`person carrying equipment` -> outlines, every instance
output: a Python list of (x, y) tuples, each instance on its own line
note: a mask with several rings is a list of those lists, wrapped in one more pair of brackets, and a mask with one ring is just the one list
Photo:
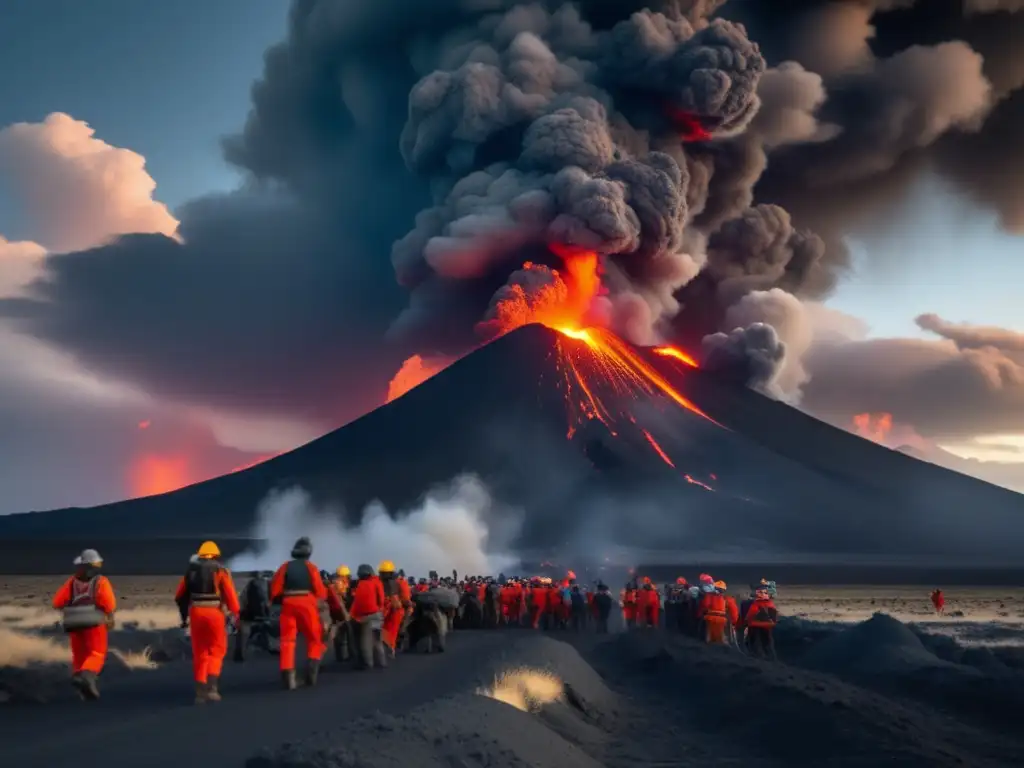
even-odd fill
[(362, 564), (357, 569), (358, 582), (354, 590), (350, 613), (354, 624), (353, 628), (359, 653), (357, 657), (357, 664), (360, 669), (372, 669), (375, 665), (381, 668), (386, 667), (386, 656), (381, 636), (386, 600), (383, 585), (370, 565)]
[(262, 572), (256, 572), (246, 585), (240, 597), (241, 608), (235, 641), (234, 660), (239, 663), (244, 661), (249, 643), (259, 637), (258, 641), (267, 649), (267, 628), (270, 618), (269, 581)]
[(99, 698), (98, 677), (104, 666), (108, 645), (108, 628), (113, 625), (113, 615), (116, 608), (116, 600), (110, 581), (99, 572), (104, 562), (96, 550), (87, 549), (74, 559), (75, 573), (57, 590), (52, 602), (53, 609), (62, 611), (62, 625), (69, 638), (72, 660), (72, 684), (83, 700), (95, 700)]
[(182, 614), (182, 625), (191, 627), (191, 641), (193, 656), (193, 672), (196, 690), (194, 703), (201, 704), (210, 701), (217, 702), (221, 700), (218, 684), (228, 647), (225, 607), (238, 624), (240, 611), (239, 601), (229, 572), (217, 559), (222, 554), (214, 542), (206, 541), (199, 548), (178, 585), (174, 598)]
[(279, 567), (271, 580), (270, 597), (272, 602), (281, 601), (280, 633), (280, 669), (283, 686), (288, 690), (296, 689), (295, 656), (297, 636), (300, 632), (305, 640), (307, 655), (305, 683), (311, 687), (317, 682), (322, 655), (326, 649), (323, 638), (323, 628), (318, 603), (328, 600), (328, 593), (317, 567), (310, 561), (312, 545), (308, 537), (301, 537), (296, 541), (291, 553), (292, 559)]
[(635, 626), (637, 615), (637, 587), (635, 582), (628, 582), (620, 593), (620, 604), (622, 608), (622, 614), (627, 629), (631, 629)]
[(751, 656), (758, 656), (775, 660), (776, 656), (773, 634), (778, 621), (778, 614), (777, 609), (767, 589), (758, 589), (755, 593), (755, 598), (749, 607), (743, 619), (743, 623), (746, 629), (746, 646)]
[(348, 610), (351, 599), (351, 571), (347, 565), (342, 565), (337, 568), (331, 586), (331, 590), (338, 599), (338, 613), (331, 631), (331, 637), (336, 661), (342, 662), (349, 661), (352, 657), (354, 643), (352, 623)]

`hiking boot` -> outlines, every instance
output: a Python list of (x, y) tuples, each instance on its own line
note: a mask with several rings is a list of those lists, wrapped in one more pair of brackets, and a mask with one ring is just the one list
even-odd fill
[(221, 701), (221, 696), (218, 687), (219, 678), (216, 676), (209, 676), (208, 678), (206, 692), (207, 700), (213, 702), (217, 702)]
[(208, 700), (208, 687), (207, 683), (199, 682), (195, 682), (195, 696), (194, 703), (197, 705), (205, 704)]
[(320, 661), (315, 659), (309, 659), (305, 674), (305, 684), (308, 686), (315, 686), (317, 682), (320, 666)]
[(296, 674), (294, 669), (290, 670), (283, 670), (281, 673), (283, 687), (287, 690), (296, 690)]
[(100, 697), (95, 673), (87, 671), (82, 671), (73, 676), (72, 683), (78, 692), (80, 697), (84, 700), (90, 701), (99, 699)]

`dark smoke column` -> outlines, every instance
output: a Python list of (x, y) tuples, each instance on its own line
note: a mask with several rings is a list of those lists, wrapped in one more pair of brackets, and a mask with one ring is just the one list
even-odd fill
[(675, 293), (699, 274), (709, 233), (696, 223), (714, 189), (718, 153), (703, 148), (697, 157), (688, 143), (695, 123), (709, 139), (741, 136), (759, 108), (757, 86), (767, 66), (756, 45), (748, 39), (742, 26), (704, 15), (718, 3), (680, 2), (566, 4), (505, 2), (503, 11), (459, 19), (445, 36), (420, 49), (416, 61), (422, 77), (409, 94), (409, 116), (401, 136), (401, 150), (409, 169), (430, 181), (434, 204), (418, 214), (414, 228), (393, 246), (392, 260), (400, 283), (410, 290), (410, 305), (393, 326), (393, 333), (429, 345), (445, 344), (453, 348), (479, 341), (474, 330), (487, 329), (496, 296), (515, 288), (528, 294), (546, 285), (523, 262), (559, 269), (564, 267), (551, 244), (595, 251), (601, 258), (606, 296), (594, 310), (636, 342), (652, 342), (680, 307)]

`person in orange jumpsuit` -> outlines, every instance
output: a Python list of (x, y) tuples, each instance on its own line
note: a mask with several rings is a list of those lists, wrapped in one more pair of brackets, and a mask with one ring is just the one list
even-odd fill
[(539, 579), (531, 588), (531, 626), (534, 630), (540, 628), (541, 622), (547, 611), (547, 604), (548, 592), (542, 580)]
[(283, 686), (290, 691), (296, 689), (295, 655), (297, 635), (301, 633), (306, 643), (307, 661), (305, 683), (312, 687), (317, 681), (321, 659), (326, 648), (323, 638), (323, 628), (319, 607), (320, 602), (328, 600), (328, 593), (317, 567), (310, 561), (313, 546), (307, 537), (301, 537), (296, 541), (291, 553), (292, 559), (279, 567), (271, 580), (270, 593), (271, 602), (280, 601), (281, 606), (280, 627), (280, 668)]
[(623, 616), (627, 629), (631, 629), (635, 626), (637, 615), (637, 592), (635, 582), (626, 583), (626, 585), (620, 594), (620, 600)]
[(63, 626), (69, 637), (72, 659), (72, 684), (83, 700), (95, 700), (99, 698), (98, 677), (104, 666), (108, 645), (108, 626), (112, 624), (113, 614), (116, 609), (116, 599), (110, 581), (99, 572), (104, 562), (96, 550), (86, 549), (73, 562), (76, 572), (57, 590), (52, 602), (52, 608), (63, 611)]
[(743, 624), (746, 630), (746, 645), (749, 652), (752, 656), (761, 656), (772, 659), (776, 658), (773, 635), (778, 619), (777, 609), (767, 589), (756, 589), (755, 598), (743, 618)]
[(698, 610), (698, 618), (704, 621), (705, 629), (705, 642), (709, 644), (728, 644), (728, 627), (738, 622), (738, 608), (733, 600), (731, 610), (726, 594), (726, 584), (720, 581), (714, 583), (714, 589), (703, 593)]
[(659, 624), (660, 612), (660, 601), (658, 593), (649, 577), (644, 577), (642, 582), (641, 589), (636, 592), (636, 611), (638, 626), (658, 628)]
[(381, 637), (386, 598), (382, 582), (375, 574), (371, 566), (364, 564), (357, 568), (357, 583), (353, 591), (350, 612), (354, 625), (357, 647), (359, 651), (357, 658), (361, 669), (371, 669), (375, 664), (382, 668), (386, 666), (386, 658)]
[(931, 601), (935, 610), (938, 615), (942, 615), (944, 612), (945, 599), (943, 593), (940, 589), (936, 588), (931, 594)]
[(398, 638), (404, 617), (405, 610), (402, 599), (400, 587), (393, 562), (386, 560), (379, 563), (378, 572), (385, 597), (381, 633), (381, 639), (391, 656), (395, 658)]
[(405, 575), (404, 570), (399, 570), (397, 579), (400, 600), (403, 607), (403, 618), (399, 632), (398, 641), (398, 647), (404, 650), (408, 645), (408, 629), (412, 621), (414, 605), (412, 601), (412, 589)]
[(224, 609), (233, 615), (237, 626), (239, 621), (240, 605), (230, 574), (217, 559), (221, 553), (215, 542), (207, 541), (202, 544), (190, 563), (185, 575), (179, 582), (175, 595), (175, 600), (183, 614), (183, 623), (190, 625), (196, 704), (221, 700), (218, 684), (228, 646), (228, 642)]

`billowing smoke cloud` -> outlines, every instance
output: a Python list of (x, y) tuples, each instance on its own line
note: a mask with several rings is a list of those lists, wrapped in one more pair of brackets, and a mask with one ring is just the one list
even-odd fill
[(922, 436), (939, 441), (962, 441), (977, 435), (1009, 434), (1024, 431), (1024, 336), (1001, 329), (952, 324), (932, 314), (918, 317), (918, 326), (944, 337), (940, 340), (874, 339), (814, 347), (804, 358), (811, 379), (805, 387), (804, 406), (836, 423), (848, 423), (854, 414), (862, 412), (891, 412), (897, 421), (911, 423)]
[(354, 569), (361, 563), (371, 564), (375, 569), (381, 560), (391, 560), (408, 574), (425, 577), (431, 569), (444, 574), (456, 569), (462, 574), (496, 574), (502, 571), (510, 572), (519, 562), (509, 548), (518, 533), (522, 517), (520, 511), (504, 509), (494, 501), (485, 485), (475, 476), (463, 476), (452, 481), (450, 485), (430, 491), (417, 509), (393, 516), (378, 502), (367, 507), (359, 527), (345, 528), (334, 510), (316, 508), (305, 490), (297, 487), (272, 493), (260, 504), (253, 536), (268, 542), (268, 548), (258, 553), (245, 553), (232, 560), (231, 567), (238, 570), (272, 569), (289, 559), (292, 543), (301, 536), (309, 536), (314, 547), (312, 560), (325, 569), (331, 570), (343, 563)]
[[(176, 241), (164, 226), (83, 252), (51, 257), (29, 297), (0, 301), (0, 311), (25, 332), (68, 351), (85, 365), (163, 399), (231, 413), (240, 421), (255, 413), (325, 429), (383, 402), (390, 378), (408, 356), (456, 356), (481, 340), (495, 296), (506, 290), (535, 291), (546, 285), (524, 262), (550, 270), (564, 267), (552, 244), (584, 247), (601, 254), (608, 322), (637, 342), (671, 337), (696, 350), (704, 337), (736, 328), (780, 318), (749, 318), (749, 295), (782, 290), (805, 302), (825, 298), (849, 265), (843, 237), (869, 229), (922, 172), (931, 169), (998, 214), (1006, 228), (1020, 228), (1024, 211), (1017, 181), (1023, 174), (1024, 65), (1020, 52), (1024, 18), (1016, 3), (892, 0), (795, 0), (791, 2), (663, 0), (600, 1), (436, 0), (427, 19), (412, 0), (338, 3), (306, 0), (292, 4), (287, 40), (269, 50), (244, 132), (225, 141), (225, 157), (252, 177), (244, 192), (194, 201), (180, 212)], [(790, 397), (814, 367), (785, 359), (798, 354), (791, 330), (773, 328), (780, 342), (737, 345), (776, 362), (772, 380)], [(69, 234), (57, 230), (38, 241), (54, 247)]]
[(41, 123), (17, 123), (0, 130), (0, 178), (6, 179), (21, 200), (38, 242), (48, 250), (62, 252), (94, 247), (122, 233), (158, 233), (170, 236), (176, 232), (178, 224), (165, 205), (153, 199), (156, 183), (145, 169), (145, 159), (137, 153), (110, 145), (98, 138), (88, 124), (62, 113), (52, 113)]
[(786, 347), (773, 327), (764, 323), (755, 323), (745, 327), (738, 327), (728, 333), (719, 332), (705, 337), (703, 341), (703, 367), (746, 385), (774, 395), (777, 391), (775, 381), (786, 355)]

